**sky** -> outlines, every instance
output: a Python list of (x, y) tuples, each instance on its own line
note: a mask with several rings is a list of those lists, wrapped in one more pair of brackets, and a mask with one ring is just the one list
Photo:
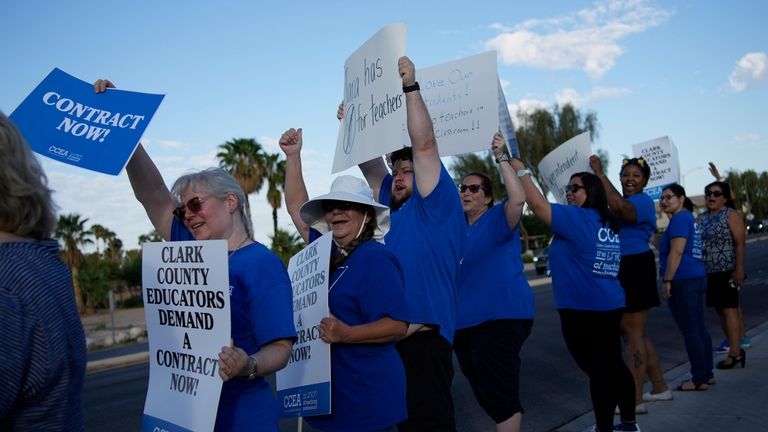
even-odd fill
[[(383, 26), (400, 21), (407, 24), (406, 52), (418, 69), (492, 50), (498, 52), (498, 72), (511, 113), (572, 102), (582, 113), (595, 112), (601, 127), (593, 148), (609, 152), (608, 175), (617, 182), (622, 155), (632, 155), (632, 144), (668, 135), (679, 150), (681, 182), (695, 196), (712, 178), (705, 167), (712, 160), (722, 170), (768, 170), (768, 26), (768, 3), (761, 0), (709, 1), (644, 0), (500, 2), (406, 1), (369, 2), (330, 0), (323, 1), (265, 2), (232, 0), (171, 2), (139, 0), (128, 2), (31, 0), (4, 5), (0, 38), (5, 41), (5, 64), (0, 70), (0, 111), (9, 115), (55, 66), (87, 82), (107, 77), (121, 89), (167, 95), (141, 140), (169, 186), (181, 174), (219, 164), (215, 156), (218, 146), (233, 138), (255, 138), (268, 152), (279, 153), (278, 138), (288, 127), (304, 128), (303, 167), (310, 197), (327, 192), (332, 181), (331, 168), (338, 127), (335, 111), (343, 96), (343, 69), (346, 58)], [(138, 247), (138, 236), (153, 229), (145, 213), (134, 197), (124, 170), (118, 177), (87, 171), (40, 156), (61, 214), (76, 213), (115, 232), (128, 250)], [(256, 239), (269, 246), (272, 232), (271, 213), (265, 190), (251, 196)], [(294, 229), (283, 207), (278, 214), (280, 228)], [(335, 175), (361, 173), (355, 168)]]

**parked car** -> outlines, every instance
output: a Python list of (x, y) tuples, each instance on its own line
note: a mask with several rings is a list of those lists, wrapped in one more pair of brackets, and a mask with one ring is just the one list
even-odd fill
[(539, 276), (545, 273), (549, 273), (548, 259), (548, 255), (549, 245), (540, 251), (534, 256), (533, 260), (535, 267), (536, 272)]
[(768, 225), (764, 219), (755, 218), (747, 224), (747, 232), (750, 234), (768, 231)]

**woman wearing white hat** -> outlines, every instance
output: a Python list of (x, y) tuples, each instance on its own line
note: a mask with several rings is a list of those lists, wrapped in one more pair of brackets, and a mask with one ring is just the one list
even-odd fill
[(341, 430), (370, 431), (394, 430), (395, 425), (406, 418), (405, 374), (401, 360), (395, 348), (395, 342), (405, 336), (407, 329), (403, 274), (397, 258), (381, 242), (389, 228), (389, 208), (375, 201), (372, 191), (364, 180), (350, 176), (341, 176), (335, 179), (329, 193), (309, 200), (302, 174), (300, 153), (302, 144), (301, 130), (288, 129), (280, 139), (280, 146), (286, 156), (286, 205), (296, 227), (307, 243), (332, 230), (335, 245), (330, 265), (329, 296), (330, 315), (321, 321), (319, 328), (321, 339), (331, 344), (332, 398), (333, 414), (307, 418), (314, 428), (329, 431)]

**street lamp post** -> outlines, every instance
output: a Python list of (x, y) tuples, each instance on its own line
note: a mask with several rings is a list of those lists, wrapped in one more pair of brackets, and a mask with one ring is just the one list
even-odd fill
[(687, 190), (685, 178), (688, 175), (695, 171), (701, 170), (702, 169), (706, 169), (702, 166), (697, 166), (687, 171), (681, 176), (682, 182), (682, 187), (686, 189), (686, 193), (691, 194)]

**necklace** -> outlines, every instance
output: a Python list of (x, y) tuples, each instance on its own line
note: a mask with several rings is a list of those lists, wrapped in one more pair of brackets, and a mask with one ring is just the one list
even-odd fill
[(228, 256), (230, 257), (234, 255), (238, 250), (242, 248), (242, 247), (250, 238), (250, 237), (246, 235), (246, 236), (234, 250), (230, 251), (229, 250)]

